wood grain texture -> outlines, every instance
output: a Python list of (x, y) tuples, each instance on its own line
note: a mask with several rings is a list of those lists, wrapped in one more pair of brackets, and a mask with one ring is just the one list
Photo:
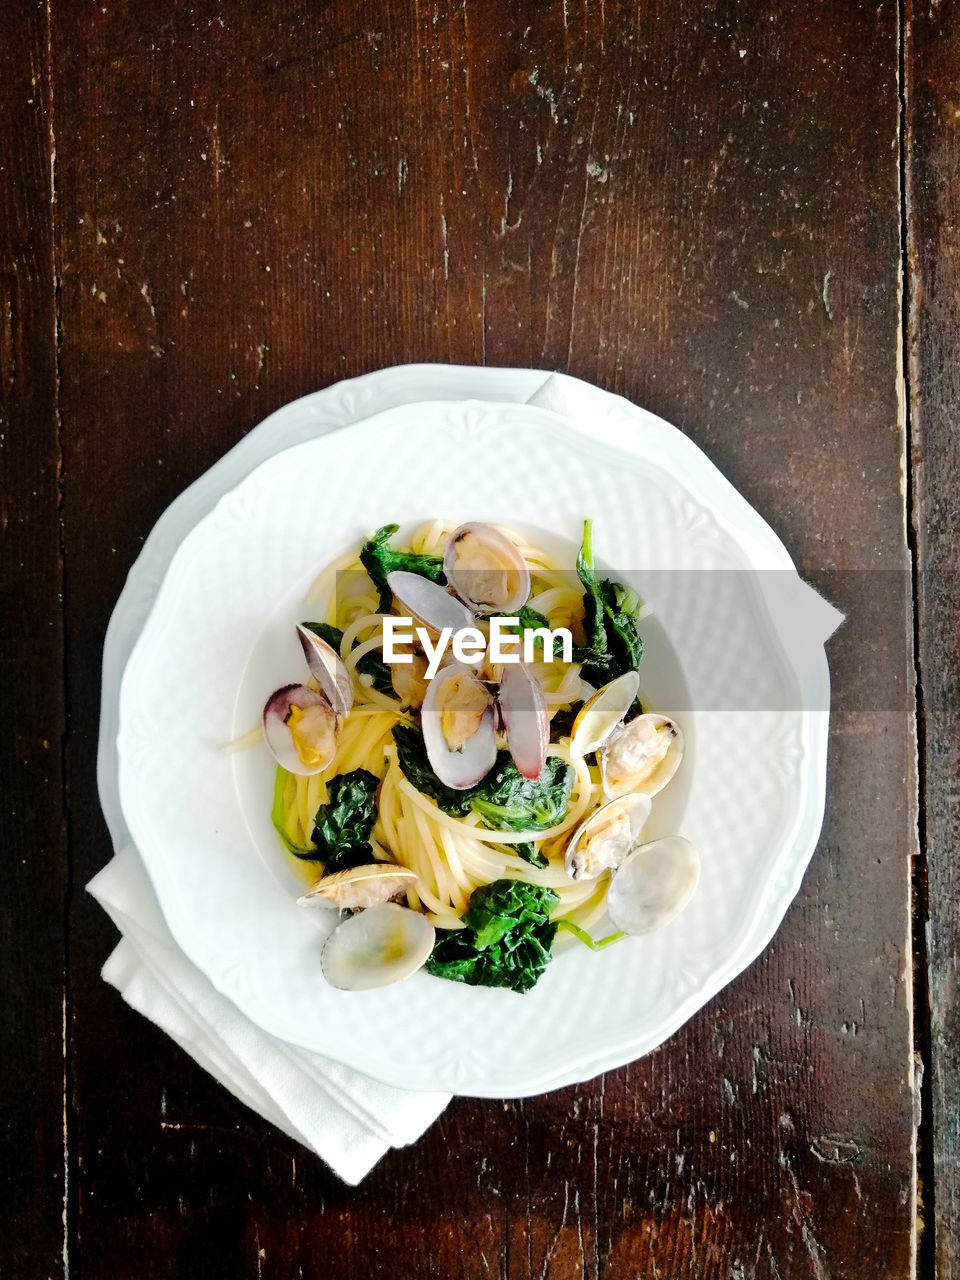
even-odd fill
[(2, 554), (0, 621), (0, 706), (3, 710), (4, 747), (0, 754), (0, 849), (3, 855), (3, 888), (0, 894), (0, 952), (3, 966), (2, 1045), (0, 1052), (0, 1199), (5, 1226), (1, 1253), (10, 1275), (55, 1275), (62, 1266), (64, 1171), (64, 1030), (65, 966), (64, 905), (67, 888), (67, 851), (63, 801), (62, 751), (65, 729), (59, 503), (55, 277), (51, 199), (52, 152), (48, 34), (43, 8), (24, 6), (5, 21), (0, 50), (0, 472), (0, 547)]
[(960, 63), (960, 11), (955, 3), (914, 5), (907, 4), (906, 81), (906, 202), (910, 275), (908, 340), (914, 524), (916, 542), (919, 660), (923, 692), (923, 798), (926, 856), (923, 906), (929, 915), (925, 933), (929, 1005), (929, 1110), (925, 1118), (931, 1158), (926, 1173), (927, 1255), (943, 1280), (960, 1275), (960, 1072), (957, 1065), (960, 1011), (956, 982), (957, 955), (960, 951), (960, 881), (955, 863), (960, 827), (957, 779), (960, 774), (960, 727), (957, 716), (957, 672), (960, 667), (957, 535), (960, 523), (957, 481), (960, 459), (956, 425), (960, 398), (960, 283), (958, 218), (960, 214), (957, 68)]
[[(106, 6), (82, 1), (53, 5), (61, 307), (71, 802), (75, 879), (83, 883), (110, 855), (94, 787), (98, 663), (107, 617), (141, 541), (168, 500), (276, 405), (345, 375), (416, 358), (565, 368), (646, 405), (684, 428), (769, 519), (807, 572), (841, 571), (852, 612), (869, 604), (869, 571), (907, 572), (897, 369), (899, 339), (898, 16), (895, 4), (624, 2), (321, 4)], [(655, 1055), (594, 1082), (519, 1103), (457, 1101), (418, 1145), (389, 1155), (356, 1191), (234, 1102), (97, 979), (113, 933), (93, 903), (80, 896), (70, 910), (74, 1148), (71, 1158), (71, 1275), (407, 1276), (791, 1278), (907, 1277), (911, 1274), (914, 1106), (910, 1031), (908, 890), (914, 837), (913, 726), (902, 708), (864, 713), (853, 696), (865, 657), (842, 632), (831, 652), (843, 710), (834, 723), (824, 838), (799, 896), (767, 953)], [(911, 677), (908, 617), (885, 618), (877, 641), (903, 684)]]

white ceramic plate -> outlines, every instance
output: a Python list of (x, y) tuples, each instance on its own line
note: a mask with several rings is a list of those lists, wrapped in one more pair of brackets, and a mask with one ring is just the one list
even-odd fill
[(822, 646), (798, 665), (762, 590), (744, 585), (739, 633), (724, 647), (728, 662), (751, 665), (769, 684), (762, 711), (696, 713), (698, 691), (718, 676), (686, 652), (704, 601), (683, 598), (664, 613), (659, 682), (686, 704), (678, 710), (693, 743), (685, 780), (660, 818), (695, 840), (704, 855), (702, 885), (688, 910), (660, 934), (626, 941), (599, 955), (568, 947), (557, 957), (536, 989), (524, 997), (447, 983), (424, 974), (387, 991), (348, 995), (328, 989), (318, 970), (324, 917), (299, 910), (268, 820), (272, 767), (264, 750), (227, 758), (219, 746), (254, 719), (265, 693), (300, 670), (287, 627), (317, 567), (388, 519), (408, 523), (430, 514), (521, 522), (576, 545), (582, 515), (593, 514), (598, 554), (618, 570), (793, 569), (777, 538), (694, 446), (670, 426), (609, 396), (611, 402), (586, 430), (550, 413), (515, 404), (426, 403), (404, 406), (270, 457), (217, 504), (180, 544), (126, 670), (120, 695), (119, 784), (124, 816), (153, 881), (172, 932), (188, 956), (251, 1018), (270, 1031), (399, 1086), (491, 1096), (519, 1096), (577, 1080), (637, 1056), (658, 1044), (758, 953), (776, 927), (797, 887), (820, 830), (825, 763), (827, 675)]

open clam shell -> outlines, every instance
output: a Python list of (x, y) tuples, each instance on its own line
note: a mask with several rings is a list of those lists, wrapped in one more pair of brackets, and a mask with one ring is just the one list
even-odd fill
[(416, 882), (418, 877), (414, 871), (388, 863), (373, 863), (325, 875), (297, 900), (299, 905), (328, 907), (344, 910), (361, 910), (387, 902)]
[(604, 794), (610, 799), (630, 793), (642, 792), (649, 796), (657, 795), (674, 776), (683, 758), (684, 746), (683, 734), (676, 722), (663, 714), (645, 713), (618, 727), (607, 738), (598, 751)]
[(353, 703), (353, 691), (351, 679), (337, 652), (323, 639), (301, 624), (297, 624), (297, 632), (309, 669), (335, 712), (342, 717), (348, 715)]
[(367, 909), (345, 920), (331, 933), (324, 946), (321, 957), (322, 973), (330, 985), (343, 990), (354, 991), (383, 987), (406, 979), (421, 968), (431, 953), (435, 938), (435, 927), (420, 913), (394, 903), (385, 903)]
[(596, 809), (576, 828), (568, 841), (565, 858), (565, 868), (569, 877), (575, 880), (594, 880), (605, 872), (619, 867), (637, 845), (651, 809), (651, 801), (648, 795), (636, 794), (614, 799)]
[(470, 522), (459, 526), (450, 536), (446, 545), (443, 562), (445, 576), (458, 597), (475, 612), (508, 613), (521, 607), (530, 595), (530, 575), (528, 566), (516, 545), (496, 528), (488, 524)]
[(687, 905), (696, 889), (700, 872), (700, 859), (696, 848), (682, 836), (670, 836), (638, 847), (627, 857), (612, 877), (606, 900), (609, 917), (617, 929), (629, 934), (644, 934), (663, 927)]
[(324, 695), (304, 685), (290, 684), (278, 689), (267, 701), (262, 712), (262, 725), (264, 741), (277, 762), (289, 772), (308, 776), (321, 772), (333, 759), (336, 748), (336, 733), (340, 719)]
[(448, 627), (454, 631), (473, 626), (474, 616), (471, 610), (449, 593), (446, 588), (416, 573), (399, 570), (387, 574), (387, 584), (399, 604), (414, 618), (430, 630), (437, 633)]
[(582, 757), (597, 750), (621, 722), (636, 698), (639, 686), (639, 674), (635, 671), (628, 671), (597, 690), (583, 705), (573, 723), (570, 747), (572, 756)]
[(493, 696), (472, 668), (463, 664), (452, 663), (440, 670), (429, 683), (421, 712), (421, 725), (426, 750), (432, 768), (442, 782), (454, 789), (464, 790), (476, 784), (493, 766), (496, 760), (496, 714)]
[(549, 717), (545, 698), (541, 684), (523, 663), (509, 663), (504, 665), (499, 684), (499, 710), (506, 734), (509, 751), (518, 770), (524, 777), (531, 780), (539, 777), (545, 761), (549, 742)]

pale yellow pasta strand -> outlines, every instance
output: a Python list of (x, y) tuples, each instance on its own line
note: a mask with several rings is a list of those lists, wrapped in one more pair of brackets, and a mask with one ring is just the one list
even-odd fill
[(345, 662), (356, 639), (366, 630), (372, 630), (382, 633), (383, 614), (373, 612), (369, 612), (359, 615), (345, 627), (340, 649), (341, 657)]
[[(497, 831), (484, 832), (484, 840), (490, 843), (503, 844), (514, 844), (551, 838), (564, 833), (577, 823), (589, 804), (590, 791), (585, 794), (578, 794), (576, 800), (572, 798), (567, 814), (560, 823), (544, 831), (523, 831), (519, 832)], [(434, 801), (424, 796), (403, 777), (396, 784), (419, 808), (427, 812), (432, 819), (456, 830), (468, 827), (477, 835), (476, 820), (472, 823), (445, 813), (436, 806)], [(584, 765), (583, 771), (588, 779), (589, 775)]]
[(452, 883), (451, 899), (454, 906), (461, 910), (466, 908), (466, 896), (464, 891), (468, 883), (464, 872), (463, 865), (453, 834), (447, 828), (439, 828), (437, 833), (442, 847)]
[(419, 849), (425, 857), (425, 867), (429, 869), (431, 891), (435, 891), (435, 896), (439, 902), (450, 903), (451, 896), (446, 869), (438, 853), (432, 832), (421, 811), (417, 810), (411, 814), (415, 836)]
[(245, 750), (263, 740), (262, 725), (258, 724), (253, 728), (240, 735), (224, 745), (222, 750), (230, 754)]
[(321, 774), (317, 774), (306, 779), (307, 787), (307, 813), (311, 824), (321, 804), (327, 803), (328, 798), (325, 782)]
[(453, 526), (447, 527), (441, 519), (435, 519), (423, 523), (415, 529), (411, 536), (409, 544), (412, 551), (418, 554), (442, 555), (447, 536), (453, 530)]
[(609, 883), (609, 876), (603, 876), (599, 881), (589, 882), (587, 886), (591, 891), (578, 901), (574, 894), (566, 890), (560, 894), (560, 901), (551, 914), (552, 919), (565, 918), (570, 919), (582, 928), (589, 929), (599, 921), (606, 909), (606, 894)]
[(582, 593), (566, 586), (557, 586), (545, 590), (537, 594), (532, 595), (528, 602), (530, 607), (549, 617), (556, 612), (562, 612), (565, 616), (582, 607)]

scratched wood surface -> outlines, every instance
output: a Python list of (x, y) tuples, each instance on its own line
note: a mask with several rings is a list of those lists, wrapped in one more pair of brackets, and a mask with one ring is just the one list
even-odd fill
[(36, 9), (11, 24), (0, 43), (0, 544), (2, 548), (0, 623), (0, 699), (5, 745), (0, 754), (0, 842), (4, 881), (0, 897), (0, 955), (4, 972), (0, 1040), (0, 1204), (4, 1226), (0, 1270), (23, 1258), (29, 1265), (22, 1275), (56, 1275), (62, 1264), (63, 1240), (65, 904), (68, 875), (62, 772), (64, 717), (57, 406), (55, 273), (51, 199), (47, 30), (42, 10)]
[(924, 1145), (920, 1170), (932, 1232), (928, 1233), (927, 1261), (944, 1280), (960, 1277), (960, 1072), (957, 1065), (960, 1012), (956, 986), (956, 958), (960, 950), (960, 882), (955, 865), (960, 830), (957, 779), (960, 774), (960, 728), (957, 717), (957, 672), (960, 667), (957, 533), (960, 526), (957, 479), (960, 456), (956, 428), (960, 389), (958, 325), (960, 318), (958, 119), (957, 72), (960, 56), (960, 7), (949, 4), (908, 5), (908, 39), (905, 47), (907, 124), (906, 197), (910, 283), (908, 294), (908, 366), (914, 525), (918, 567), (918, 657), (922, 683), (923, 805), (926, 863), (917, 887), (928, 922), (917, 959), (922, 967), (918, 1006), (930, 1044), (923, 1100), (930, 1141)]
[[(357, 1190), (345, 1188), (316, 1160), (244, 1109), (98, 979), (115, 933), (81, 891), (68, 896), (67, 1251), (71, 1276), (420, 1277), (888, 1278), (914, 1275), (914, 1107), (910, 895), (915, 813), (909, 609), (876, 610), (878, 580), (910, 583), (902, 473), (898, 14), (897, 4), (626, 2), (324, 3), (105, 5), (50, 1), (48, 50), (55, 147), (24, 103), (32, 74), (44, 81), (45, 16), (25, 11), (13, 59), (24, 126), (0, 125), (31, 166), (32, 250), (56, 272), (57, 291), (35, 289), (36, 333), (24, 333), (35, 377), (57, 378), (58, 396), (21, 409), (19, 493), (28, 494), (28, 466), (48, 469), (30, 563), (46, 591), (58, 578), (56, 451), (59, 412), (66, 622), (68, 872), (57, 850), (60, 792), (43, 812), (54, 867), (23, 872), (54, 945), (32, 977), (42, 996), (15, 1037), (51, 1098), (39, 1118), (28, 1210), (14, 1204), (21, 1275), (54, 1275), (64, 1169), (49, 1146), (60, 1125), (64, 876), (79, 888), (111, 855), (94, 788), (99, 665), (105, 625), (128, 568), (163, 506), (263, 416), (294, 396), (364, 370), (415, 359), (564, 368), (659, 411), (693, 437), (778, 530), (803, 571), (830, 589), (852, 620), (830, 645), (835, 697), (826, 821), (819, 850), (775, 941), (755, 964), (653, 1056), (582, 1086), (519, 1102), (457, 1100), (417, 1145), (389, 1155)], [(877, 671), (900, 693), (867, 697)], [(63, 663), (54, 610), (48, 664)]]

